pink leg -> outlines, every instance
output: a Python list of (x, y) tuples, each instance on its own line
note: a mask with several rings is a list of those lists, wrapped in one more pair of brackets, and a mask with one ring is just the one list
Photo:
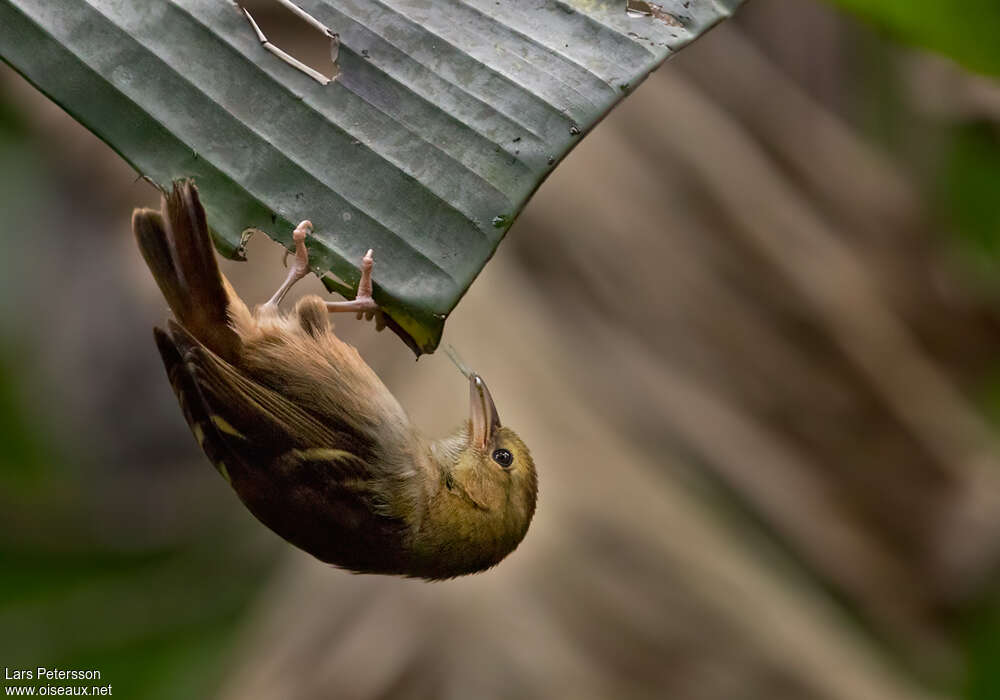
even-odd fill
[[(363, 258), (361, 264), (361, 275), (355, 300), (336, 302), (325, 302), (328, 312), (355, 312), (358, 319), (376, 320), (376, 329), (381, 330), (385, 327), (384, 316), (373, 298), (372, 270), (374, 263), (373, 252), (370, 248)], [(264, 306), (276, 307), (295, 283), (309, 273), (308, 251), (305, 245), (305, 237), (314, 230), (311, 222), (307, 220), (300, 223), (293, 233), (295, 248), (294, 258), (286, 279), (272, 297)]]
[(285, 281), (274, 294), (269, 301), (265, 303), (264, 307), (276, 307), (283, 299), (293, 285), (309, 273), (308, 254), (304, 241), (307, 235), (314, 229), (310, 221), (304, 219), (296, 228), (293, 233), (293, 239), (295, 243), (295, 249), (294, 258)]
[(361, 268), (361, 275), (355, 300), (336, 302), (326, 302), (327, 310), (331, 312), (356, 312), (358, 320), (365, 316), (369, 321), (379, 309), (372, 296), (373, 292), (372, 279), (372, 270), (374, 262), (373, 252), (370, 248), (362, 259)]

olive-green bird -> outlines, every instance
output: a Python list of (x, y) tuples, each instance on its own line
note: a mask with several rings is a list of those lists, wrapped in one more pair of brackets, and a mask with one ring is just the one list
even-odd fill
[(323, 561), (357, 572), (442, 579), (486, 570), (515, 549), (525, 535), (535, 510), (537, 487), (536, 469), (526, 446), (514, 432), (501, 424), (489, 391), (480, 376), (470, 372), (471, 418), (447, 438), (431, 442), (414, 428), (398, 402), (353, 347), (336, 338), (328, 319), (330, 311), (352, 311), (372, 317), (378, 310), (372, 298), (372, 251), (365, 256), (356, 300), (330, 303), (315, 295), (302, 298), (288, 315), (278, 309), (287, 290), (309, 271), (305, 239), (313, 226), (306, 220), (295, 229), (296, 254), (287, 279), (271, 300), (251, 311), (219, 271), (196, 187), (182, 180), (163, 196), (162, 211), (135, 210), (132, 223), (141, 252), (175, 317), (166, 330), (155, 328), (155, 339), (184, 416), (205, 454), (232, 486), (248, 509), (275, 533)]

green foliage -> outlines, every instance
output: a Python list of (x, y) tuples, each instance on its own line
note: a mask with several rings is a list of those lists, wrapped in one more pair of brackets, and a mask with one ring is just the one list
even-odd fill
[(1000, 193), (1000, 130), (991, 123), (968, 123), (954, 128), (943, 180), (944, 210), (964, 247), (971, 251), (976, 258), (995, 267), (1000, 264), (1000, 208), (997, 204)]
[(974, 70), (1000, 76), (1000, 4), (994, 0), (969, 0), (960, 4), (949, 0), (833, 0), (834, 3), (876, 24), (900, 39), (917, 46), (943, 53)]
[(1000, 697), (1000, 625), (1000, 599), (987, 601), (977, 606), (970, 615), (966, 639), (968, 673), (963, 695), (964, 700), (995, 700)]

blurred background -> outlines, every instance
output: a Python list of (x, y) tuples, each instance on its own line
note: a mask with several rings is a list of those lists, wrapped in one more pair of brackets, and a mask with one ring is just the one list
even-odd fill
[[(439, 584), (346, 574), (286, 545), (253, 519), (200, 453), (177, 408), (150, 334), (168, 312), (132, 241), (128, 220), (133, 206), (158, 206), (158, 194), (105, 146), (5, 66), (0, 82), (0, 459), (0, 666), (98, 668), (118, 698), (508, 698), (844, 699), (1000, 698), (1000, 84), (895, 42), (825, 4), (752, 0), (737, 15), (656, 72), (585, 140), (544, 184), (449, 322), (445, 336), (489, 382), (502, 417), (531, 444), (542, 482), (536, 519), (522, 547), (490, 573)], [(415, 360), (404, 344), (368, 324), (337, 318), (338, 332), (357, 346), (428, 435), (443, 435), (465, 416), (465, 381), (442, 354)], [(225, 272), (249, 302), (265, 300), (284, 276), (280, 247), (261, 237), (251, 241), (248, 263), (225, 263)], [(294, 291), (324, 293), (312, 278)]]

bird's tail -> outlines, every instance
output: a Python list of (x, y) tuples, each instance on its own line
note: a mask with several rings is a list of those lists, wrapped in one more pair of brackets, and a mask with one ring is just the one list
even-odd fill
[(197, 340), (225, 360), (232, 362), (238, 357), (241, 343), (239, 337), (229, 324), (229, 286), (218, 268), (203, 208), (194, 185), (190, 180), (182, 180), (174, 183), (171, 191), (163, 194), (160, 211), (137, 209), (133, 212), (132, 225), (141, 253), (178, 322)]

